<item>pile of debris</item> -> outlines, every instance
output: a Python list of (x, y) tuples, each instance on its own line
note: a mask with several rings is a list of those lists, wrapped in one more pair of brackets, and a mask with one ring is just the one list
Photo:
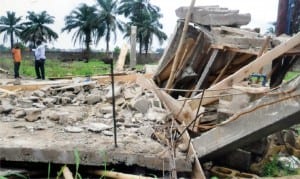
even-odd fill
[[(248, 14), (238, 14), (238, 11), (231, 11), (215, 6), (196, 7), (192, 10), (185, 7), (180, 8), (175, 12), (179, 18), (187, 18), (186, 14), (191, 11), (191, 22), (178, 21), (172, 38), (160, 61), (158, 69), (153, 78), (158, 87), (152, 88), (161, 88), (158, 92), (160, 98), (166, 105), (172, 113), (175, 119), (180, 123), (182, 128), (189, 128), (196, 136), (191, 143), (194, 147), (198, 157), (202, 162), (212, 160), (243, 171), (250, 171), (250, 165), (258, 161), (252, 161), (258, 156), (267, 158), (271, 156), (264, 155), (270, 145), (262, 145), (258, 153), (253, 142), (262, 139), (275, 132), (280, 131), (298, 123), (296, 115), (299, 115), (299, 78), (288, 84), (273, 89), (272, 78), (277, 77), (277, 87), (282, 81), (283, 77), (276, 76), (277, 71), (285, 71), (289, 69), (281, 69), (280, 64), (287, 63), (290, 68), (299, 57), (300, 34), (290, 37), (278, 37), (264, 36), (253, 30), (240, 29), (239, 26), (247, 24)], [(225, 170), (219, 169), (218, 177), (232, 177), (232, 175), (227, 175)], [(240, 149), (247, 144), (247, 150)], [(285, 112), (278, 113), (279, 109)], [(251, 171), (259, 174), (257, 170)], [(236, 151), (230, 156), (231, 151)], [(222, 163), (220, 158), (225, 158)]]
[[(113, 117), (112, 94), (112, 86), (100, 84), (96, 81), (85, 81), (85, 79), (75, 79), (63, 84), (49, 82), (40, 89), (32, 91), (25, 91), (13, 92), (6, 89), (20, 89), (25, 86), (27, 89), (30, 83), (34, 87), (34, 83), (25, 80), (21, 80), (22, 85), (13, 85), (1, 86), (0, 121), (0, 140), (0, 159), (10, 161), (28, 161), (62, 163), (74, 163), (74, 150), (77, 149), (82, 157), (81, 164), (90, 165), (117, 164), (137, 165), (151, 169), (160, 170), (172, 170), (171, 164), (173, 161), (169, 153), (168, 143), (170, 123), (170, 119), (167, 112), (156, 95), (150, 91), (143, 88), (135, 83), (129, 83), (119, 82), (115, 84), (114, 92), (117, 128), (117, 148), (114, 147)], [(187, 159), (182, 151), (176, 150), (176, 168), (174, 170), (185, 172), (191, 172), (191, 160)], [(99, 154), (99, 150), (107, 155), (104, 157)], [(52, 155), (55, 153), (59, 155)]]

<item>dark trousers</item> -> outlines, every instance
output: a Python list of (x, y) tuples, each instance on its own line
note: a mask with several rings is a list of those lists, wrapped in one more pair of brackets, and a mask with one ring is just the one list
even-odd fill
[(44, 70), (45, 59), (41, 59), (39, 60), (35, 60), (35, 67), (36, 77), (39, 79), (45, 79), (45, 68)]
[(15, 78), (19, 78), (20, 77), (19, 74), (20, 62), (14, 62), (14, 76)]

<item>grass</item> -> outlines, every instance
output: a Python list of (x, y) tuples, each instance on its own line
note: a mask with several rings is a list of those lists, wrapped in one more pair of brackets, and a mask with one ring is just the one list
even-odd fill
[[(101, 75), (105, 74), (110, 73), (110, 66), (109, 64), (105, 64), (103, 61), (92, 59), (87, 63), (86, 63), (82, 61), (64, 62), (58, 61), (60, 60), (47, 59), (45, 65), (45, 71), (47, 79), (52, 77), (55, 78), (70, 76), (84, 76)], [(34, 62), (33, 60), (24, 59), (21, 63), (20, 70), (20, 74), (21, 76), (30, 77), (35, 77)], [(13, 63), (11, 59), (0, 58), (0, 67), (4, 69), (8, 69), (9, 73), (13, 75)]]
[(293, 71), (289, 71), (289, 73), (288, 71), (284, 78), (285, 81), (289, 81), (295, 78), (300, 75), (300, 72)]

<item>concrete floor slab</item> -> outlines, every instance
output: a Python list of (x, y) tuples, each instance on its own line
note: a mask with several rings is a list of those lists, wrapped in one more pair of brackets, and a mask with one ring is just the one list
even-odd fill
[[(113, 136), (106, 136), (91, 132), (75, 133), (68, 133), (64, 131), (63, 127), (48, 127), (47, 129), (41, 130), (44, 127), (41, 122), (37, 124), (25, 122), (18, 121), (14, 122), (0, 122), (0, 159), (8, 161), (46, 162), (66, 164), (75, 164), (74, 151), (77, 150), (80, 155), (80, 164), (85, 165), (93, 165), (97, 166), (113, 164), (137, 165), (139, 166), (157, 170), (170, 170), (170, 158), (167, 156), (162, 156), (163, 151), (165, 151), (165, 147), (149, 138), (132, 134), (126, 135), (120, 134), (117, 139), (118, 145), (117, 149), (114, 146), (114, 140)], [(176, 170), (190, 172), (192, 167), (192, 160), (188, 160), (182, 155), (177, 155), (176, 164)]]

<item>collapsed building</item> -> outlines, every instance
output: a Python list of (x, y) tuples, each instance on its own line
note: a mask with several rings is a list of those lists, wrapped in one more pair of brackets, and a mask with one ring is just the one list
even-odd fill
[[(74, 149), (80, 154), (80, 164), (98, 166), (123, 164), (129, 166), (138, 166), (160, 171), (159, 177), (176, 177), (183, 173), (190, 178), (204, 178), (208, 176), (254, 178), (261, 174), (261, 168), (275, 152), (287, 150), (299, 157), (299, 138), (293, 130), (289, 130), (282, 135), (268, 136), (299, 123), (299, 78), (279, 86), (283, 78), (278, 76), (282, 70), (271, 62), (292, 64), (299, 58), (300, 34), (290, 37), (263, 36), (259, 32), (238, 28), (249, 23), (251, 18), (249, 14), (241, 14), (236, 10), (231, 10), (217, 6), (194, 7), (186, 33), (184, 20), (189, 8), (181, 7), (176, 12), (179, 20), (167, 47), (153, 76), (132, 75), (134, 79), (129, 81), (117, 79), (114, 88), (105, 81), (112, 82), (106, 77), (43, 82), (22, 80), (17, 83), (13, 80), (2, 80), (1, 88), (0, 123), (0, 160), (5, 161), (19, 161), (67, 164), (75, 164)], [(213, 160), (213, 166), (202, 165)], [(180, 45), (182, 34), (185, 37)]]

